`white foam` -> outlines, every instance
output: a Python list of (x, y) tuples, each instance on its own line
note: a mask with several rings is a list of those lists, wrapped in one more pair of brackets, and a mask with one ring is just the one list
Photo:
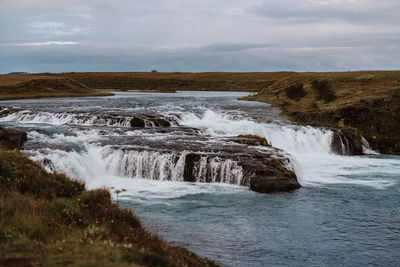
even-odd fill
[(0, 118), (0, 121), (10, 122), (31, 123), (42, 123), (56, 125), (83, 125), (90, 126), (94, 125), (99, 126), (111, 126), (126, 127), (130, 127), (130, 122), (133, 117), (118, 118), (108, 117), (104, 118), (84, 113), (80, 113), (78, 114), (65, 112), (61, 113), (41, 112), (32, 113), (27, 111), (20, 111), (18, 112), (12, 113), (4, 117)]
[[(305, 185), (340, 184), (355, 184), (369, 186), (379, 189), (385, 188), (399, 182), (390, 178), (380, 179), (387, 174), (400, 173), (400, 160), (389, 161), (385, 159), (364, 157), (338, 156), (331, 151), (331, 144), (333, 133), (330, 129), (315, 128), (310, 126), (281, 125), (260, 123), (247, 119), (240, 119), (232, 120), (232, 118), (222, 113), (211, 110), (207, 110), (201, 115), (197, 115), (192, 113), (182, 116), (181, 124), (192, 127), (207, 129), (207, 134), (218, 136), (234, 136), (242, 134), (252, 134), (265, 137), (272, 145), (285, 151), (291, 154), (291, 164), (295, 170), (301, 184)], [(368, 148), (368, 143), (364, 138), (364, 150), (370, 154), (377, 154)], [(371, 172), (376, 174), (375, 177), (370, 177)]]

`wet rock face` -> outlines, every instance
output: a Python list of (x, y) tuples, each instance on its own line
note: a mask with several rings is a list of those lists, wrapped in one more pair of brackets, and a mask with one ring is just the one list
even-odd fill
[(18, 110), (16, 110), (12, 108), (8, 108), (0, 107), (0, 117), (3, 117), (8, 115), (17, 111)]
[(240, 135), (235, 138), (230, 139), (230, 141), (241, 144), (245, 144), (249, 146), (271, 146), (271, 145), (266, 139), (266, 138), (255, 135)]
[[(332, 111), (293, 112), (288, 114), (294, 119), (301, 124), (307, 124), (317, 126), (337, 127), (339, 121), (343, 119), (344, 124), (352, 127), (361, 132), (363, 137), (367, 140), (373, 149), (385, 154), (393, 154), (400, 155), (400, 136), (398, 133), (400, 130), (400, 98), (395, 97), (378, 100), (377, 99), (370, 103), (363, 102), (356, 106), (352, 106)], [(358, 133), (352, 129), (346, 133), (349, 139), (353, 138), (356, 151), (354, 154), (361, 154), (360, 146), (361, 140)], [(363, 107), (362, 105), (368, 105)]]
[[(247, 154), (233, 153), (230, 156), (226, 155), (219, 155), (218, 158), (224, 160), (233, 160), (237, 166), (236, 170), (240, 169), (243, 173), (243, 176), (237, 177), (231, 183), (237, 183), (242, 186), (247, 186), (252, 190), (261, 193), (287, 192), (292, 191), (301, 187), (294, 172), (284, 167), (285, 158), (278, 159), (268, 156), (259, 154), (255, 152), (251, 152)], [(210, 162), (214, 159), (209, 157), (206, 159), (201, 155), (194, 153), (189, 153), (186, 157), (184, 176), (185, 181), (195, 182), (198, 178), (198, 171), (206, 164), (201, 162), (202, 160)], [(221, 169), (214, 173), (212, 168), (209, 168), (201, 174), (201, 179), (205, 182), (222, 182)]]
[(145, 121), (143, 119), (136, 117), (134, 117), (130, 122), (131, 126), (135, 128), (144, 128), (145, 126)]
[[(301, 187), (294, 172), (288, 167), (289, 161), (285, 152), (273, 147), (260, 146), (259, 144), (235, 143), (236, 137), (226, 138), (210, 138), (203, 136), (187, 136), (183, 138), (178, 135), (174, 137), (170, 135), (167, 140), (148, 140), (142, 136), (128, 137), (116, 141), (119, 145), (112, 145), (107, 153), (107, 161), (113, 161), (113, 155), (120, 159), (132, 161), (118, 167), (118, 174), (133, 177), (150, 177), (157, 180), (159, 179), (192, 182), (215, 183), (228, 183), (247, 187), (254, 191), (262, 193), (287, 192)], [(124, 142), (131, 145), (128, 149)]]
[(343, 132), (339, 130), (334, 130), (334, 133), (332, 139), (331, 146), (332, 152), (338, 155), (357, 155), (356, 150), (353, 144)]
[(170, 118), (159, 117), (161, 116), (147, 115), (143, 115), (139, 116), (134, 116), (130, 122), (131, 126), (135, 128), (156, 127), (170, 127), (173, 123), (177, 122)]
[(334, 134), (332, 138), (331, 148), (333, 153), (340, 155), (363, 155), (362, 145), (361, 134), (356, 130), (348, 127), (341, 130), (333, 130)]
[(294, 172), (284, 167), (282, 161), (274, 158), (270, 158), (270, 159), (263, 161), (263, 165), (257, 164), (253, 166), (254, 174), (250, 181), (250, 189), (257, 192), (262, 193), (289, 192), (301, 187)]
[(0, 126), (0, 145), (8, 149), (15, 149), (19, 150), (23, 144), (23, 143), (27, 141), (27, 136), (26, 132), (19, 131), (15, 130), (7, 129)]
[(335, 131), (332, 138), (331, 147), (333, 153), (340, 155), (350, 155), (349, 147), (349, 143), (348, 141), (343, 134), (339, 131)]

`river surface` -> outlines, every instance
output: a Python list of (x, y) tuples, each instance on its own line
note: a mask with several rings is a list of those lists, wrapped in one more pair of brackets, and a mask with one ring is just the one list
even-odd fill
[[(179, 92), (175, 94), (147, 94), (126, 92), (110, 97), (25, 100), (1, 102), (2, 106), (14, 111), (0, 117), (0, 125), (28, 131), (28, 141), (21, 150), (51, 171), (60, 171), (86, 182), (88, 188), (109, 187), (128, 190), (118, 196), (123, 206), (133, 208), (151, 230), (177, 245), (184, 246), (202, 256), (208, 257), (225, 266), (400, 266), (400, 157), (375, 154), (365, 146), (366, 156), (343, 156), (332, 154), (331, 147), (332, 132), (328, 129), (296, 126), (278, 116), (280, 111), (264, 103), (237, 101), (238, 97), (248, 95), (240, 92)], [(291, 162), (289, 167), (294, 169), (303, 187), (293, 193), (261, 194), (253, 192), (244, 186), (238, 186), (243, 170), (233, 161), (215, 157), (208, 159), (205, 153), (202, 167), (219, 176), (214, 183), (202, 183), (202, 170), (198, 171), (197, 182), (182, 182), (184, 158), (192, 146), (218, 145), (223, 138), (236, 136), (240, 134), (256, 134), (267, 138), (273, 146), (281, 149)], [(144, 129), (132, 128), (129, 121), (138, 114), (147, 118)], [(162, 126), (155, 118), (161, 118), (169, 124)]]

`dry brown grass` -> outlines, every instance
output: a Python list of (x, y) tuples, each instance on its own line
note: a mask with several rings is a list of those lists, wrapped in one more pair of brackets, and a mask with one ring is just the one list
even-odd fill
[(99, 96), (112, 95), (112, 94), (92, 89), (87, 86), (72, 79), (53, 76), (29, 75), (0, 75), (0, 100), (18, 99), (27, 98), (59, 97), (89, 96)]
[[(281, 108), (285, 116), (300, 123), (339, 128), (338, 122), (343, 120), (348, 127), (356, 127), (373, 147), (383, 153), (400, 154), (400, 123), (398, 119), (400, 115), (400, 71), (359, 71), (354, 72), (308, 73), (293, 73), (279, 80), (255, 96), (250, 96), (243, 99), (261, 101), (270, 103)], [(312, 86), (313, 80), (328, 81), (331, 92), (336, 96), (328, 101), (324, 100)], [(285, 93), (286, 88), (297, 83), (302, 83), (306, 92), (305, 96), (294, 100), (289, 99)]]
[[(314, 110), (317, 103), (319, 109), (328, 110), (333, 110), (344, 107), (358, 104), (363, 102), (392, 96), (394, 92), (400, 88), (400, 71), (359, 71), (355, 72), (338, 72), (316, 73), (293, 73), (283, 78), (276, 81), (275, 83), (261, 91), (254, 99), (262, 100), (286, 108), (289, 112)], [(314, 80), (326, 80), (330, 83), (337, 98), (336, 100), (326, 103), (322, 100), (318, 100), (318, 94), (312, 89), (311, 82)], [(306, 96), (298, 101), (293, 101), (285, 95), (285, 88), (296, 83), (303, 83), (306, 91)]]
[(225, 91), (259, 91), (269, 86), (277, 80), (289, 74), (289, 72), (251, 73), (222, 73), (218, 72), (198, 73), (176, 73), (129, 72), (125, 73), (71, 73), (53, 74), (53, 76), (66, 77), (76, 80), (93, 88), (106, 89), (131, 90), (157, 90), (161, 91), (166, 90), (207, 90), (216, 91), (220, 90)]

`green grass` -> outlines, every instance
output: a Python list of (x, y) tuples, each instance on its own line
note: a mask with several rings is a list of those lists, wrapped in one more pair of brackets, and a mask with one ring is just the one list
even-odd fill
[(0, 262), (5, 259), (23, 259), (42, 266), (217, 266), (212, 261), (202, 258), (183, 248), (173, 246), (145, 229), (132, 210), (121, 208), (111, 200), (110, 192), (106, 189), (85, 190), (83, 182), (70, 179), (61, 174), (49, 174), (39, 165), (18, 152), (0, 149)]

